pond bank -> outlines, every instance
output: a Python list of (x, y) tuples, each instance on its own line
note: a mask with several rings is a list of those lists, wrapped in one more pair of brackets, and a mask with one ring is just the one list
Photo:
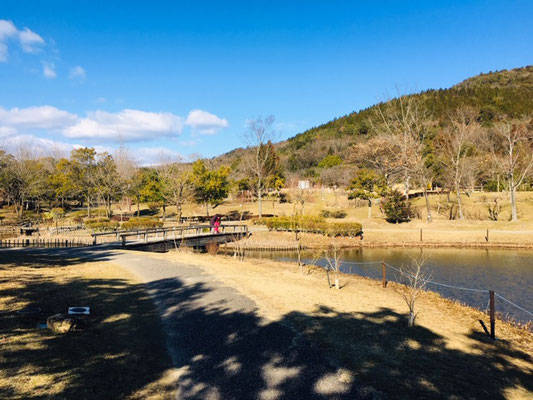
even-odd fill
[[(478, 241), (463, 240), (464, 232), (458, 232), (454, 235), (460, 240), (448, 240), (450, 237), (431, 238), (427, 231), (423, 231), (422, 240), (408, 238), (406, 233), (402, 236), (400, 231), (393, 231), (389, 236), (386, 231), (380, 232), (375, 232), (371, 235), (365, 231), (364, 239), (356, 238), (336, 238), (336, 245), (341, 248), (437, 248), (441, 247), (452, 248), (506, 249), (533, 249), (533, 233), (530, 241), (523, 241), (529, 237), (521, 238), (521, 241), (514, 242)], [(252, 234), (247, 240), (240, 244), (228, 243), (227, 248), (242, 247), (249, 249), (276, 250), (282, 250), (288, 247), (296, 249), (298, 245), (294, 233), (259, 230), (252, 230)], [(301, 233), (299, 242), (302, 247), (308, 249), (319, 249), (332, 244), (332, 239), (323, 235)], [(430, 231), (432, 235), (441, 231)]]

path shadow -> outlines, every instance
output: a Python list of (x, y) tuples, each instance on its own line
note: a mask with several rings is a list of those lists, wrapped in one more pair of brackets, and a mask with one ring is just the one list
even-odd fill
[(3, 267), (15, 264), (19, 266), (27, 266), (36, 268), (50, 266), (68, 266), (90, 261), (110, 261), (114, 247), (109, 245), (99, 245), (97, 246), (91, 246), (64, 248), (24, 248), (0, 249), (0, 271)]

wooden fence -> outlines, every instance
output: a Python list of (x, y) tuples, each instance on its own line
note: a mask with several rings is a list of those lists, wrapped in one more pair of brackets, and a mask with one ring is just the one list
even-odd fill
[(12, 239), (0, 240), (0, 248), (10, 248), (29, 247), (52, 248), (57, 248), (76, 247), (87, 246), (92, 245), (92, 239), (81, 239), (77, 238), (69, 239), (42, 239), (34, 238), (35, 239), (18, 238)]

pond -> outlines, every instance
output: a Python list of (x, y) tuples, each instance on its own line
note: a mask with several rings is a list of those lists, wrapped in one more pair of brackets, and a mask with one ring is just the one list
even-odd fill
[[(342, 258), (341, 271), (382, 280), (382, 260), (391, 265), (387, 269), (387, 280), (392, 281), (400, 281), (400, 274), (391, 267), (399, 268), (410, 263), (413, 257), (426, 259), (425, 266), (433, 281), (444, 285), (429, 284), (428, 289), (435, 291), (446, 297), (457, 300), (482, 310), (488, 309), (489, 294), (488, 290), (494, 290), (496, 294), (496, 311), (522, 322), (533, 321), (533, 316), (526, 311), (533, 312), (533, 251), (529, 250), (460, 249), (447, 248), (443, 249), (425, 248), (359, 248), (342, 250)], [(297, 258), (296, 252), (269, 252), (247, 251), (247, 257), (267, 258), (279, 261), (295, 262)], [(313, 264), (313, 255), (309, 252), (303, 252), (304, 263)], [(521, 307), (524, 311), (501, 299), (498, 295)], [(320, 259), (315, 264), (325, 266), (327, 261)], [(448, 286), (460, 287), (465, 289), (452, 288)]]

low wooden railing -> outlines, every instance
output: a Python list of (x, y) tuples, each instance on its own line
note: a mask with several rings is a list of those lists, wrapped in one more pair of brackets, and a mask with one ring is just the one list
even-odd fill
[(218, 228), (218, 233), (215, 233), (215, 228), (209, 225), (186, 226), (178, 227), (157, 228), (130, 230), (117, 231), (96, 233), (92, 234), (93, 240), (93, 245), (96, 245), (99, 237), (106, 236), (114, 236), (115, 241), (120, 242), (125, 245), (127, 238), (136, 236), (138, 240), (143, 239), (146, 243), (149, 237), (161, 237), (161, 240), (174, 239), (181, 239), (199, 236), (215, 235), (220, 234), (247, 234), (248, 230), (248, 225), (234, 225), (220, 225)]

